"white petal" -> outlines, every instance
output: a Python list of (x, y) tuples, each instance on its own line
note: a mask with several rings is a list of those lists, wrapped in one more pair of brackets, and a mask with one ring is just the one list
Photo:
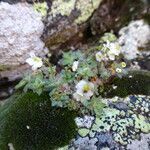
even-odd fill
[(112, 54), (110, 54), (108, 55), (110, 60), (115, 60), (115, 56)]
[(42, 64), (44, 63), (40, 62), (36, 63), (38, 62), (34, 63), (33, 67), (37, 69), (38, 68), (42, 67)]
[(34, 64), (39, 68), (42, 67), (43, 63), (42, 61), (39, 62)]
[(76, 86), (77, 89), (82, 89), (85, 84), (86, 84), (88, 83), (84, 80), (81, 80)]
[(32, 70), (35, 70), (33, 71), (37, 70), (37, 66), (33, 65), (32, 68)]
[(72, 68), (72, 71), (76, 71), (78, 67), (79, 63), (78, 61), (74, 61)]
[(91, 91), (88, 92), (84, 94), (86, 95), (84, 95), (88, 101), (91, 97), (92, 95), (93, 97), (93, 92)]
[(35, 53), (32, 51), (31, 51), (29, 55), (31, 56), (29, 57), (36, 57)]
[(102, 53), (101, 52), (97, 52), (95, 55), (97, 61), (100, 62), (102, 61)]
[(89, 82), (89, 85), (92, 90), (94, 90), (94, 84), (91, 82)]
[(81, 96), (76, 93), (73, 94), (74, 99), (78, 100), (76, 101), (81, 101), (82, 100), (82, 96)]
[(34, 62), (32, 58), (28, 58), (27, 60), (26, 58), (26, 62), (30, 65), (32, 65), (30, 66), (34, 65)]
[(84, 94), (82, 89), (78, 89), (76, 92), (78, 95), (83, 96)]

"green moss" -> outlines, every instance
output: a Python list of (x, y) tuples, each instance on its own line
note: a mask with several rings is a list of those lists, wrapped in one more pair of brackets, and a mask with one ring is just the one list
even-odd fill
[(76, 126), (74, 120), (75, 116), (76, 116), (75, 112), (64, 109), (60, 109), (51, 107), (51, 103), (49, 97), (47, 93), (45, 93), (40, 96), (39, 95), (29, 92), (28, 93), (14, 96), (2, 107), (0, 109), (0, 150), (8, 150), (8, 143), (12, 143), (16, 150), (49, 150), (63, 146), (69, 143), (69, 141), (73, 138), (76, 133)]
[[(105, 85), (104, 90), (105, 93), (102, 93), (103, 96), (110, 97), (118, 96), (121, 97), (126, 97), (128, 95), (132, 94), (137, 94), (150, 95), (150, 72), (142, 71), (138, 71), (134, 72), (131, 72), (125, 76), (121, 78), (115, 77), (111, 83), (111, 85), (107, 84)], [(116, 87), (115, 89), (113, 88), (114, 86)]]

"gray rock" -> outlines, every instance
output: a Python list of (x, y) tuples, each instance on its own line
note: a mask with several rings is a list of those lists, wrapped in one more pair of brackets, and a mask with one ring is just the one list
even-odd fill
[(83, 127), (90, 128), (94, 120), (94, 117), (93, 116), (89, 116), (85, 115), (83, 118), (79, 117), (78, 116), (75, 120), (78, 127)]
[(75, 142), (74, 140), (73, 147), (72, 147), (68, 150), (97, 150), (97, 146), (95, 145), (97, 141), (97, 139), (95, 138), (89, 139), (89, 137), (81, 138), (82, 137), (78, 138)]
[(14, 5), (10, 5), (7, 3), (1, 2), (0, 5), (0, 70), (2, 70), (11, 69), (21, 65), (25, 64), (25, 60), (29, 57), (29, 54), (32, 50), (37, 55), (44, 55), (44, 50), (43, 52), (44, 47), (44, 43), (41, 41), (40, 37), (43, 31), (44, 27), (44, 26), (41, 20), (41, 16), (37, 13), (34, 10), (32, 6), (26, 3), (19, 3)]
[(150, 134), (141, 134), (141, 140), (133, 140), (130, 145), (129, 143), (127, 146), (127, 150), (149, 150), (150, 148)]
[(143, 21), (145, 20), (137, 20), (132, 22), (127, 26), (123, 28), (119, 31), (120, 39), (119, 37), (119, 42), (122, 46), (122, 53), (124, 54), (125, 58), (131, 60), (131, 59), (135, 59), (139, 54), (140, 56), (140, 53), (138, 49), (142, 47), (146, 46), (146, 45), (150, 40), (150, 26)]
[(96, 134), (96, 138), (98, 139), (98, 150), (101, 150), (102, 148), (107, 146), (111, 149), (119, 150), (119, 144), (118, 144), (114, 141), (111, 133), (107, 133), (101, 132)]

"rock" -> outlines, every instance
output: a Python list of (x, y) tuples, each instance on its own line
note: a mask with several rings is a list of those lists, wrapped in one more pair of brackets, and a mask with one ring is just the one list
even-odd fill
[(115, 108), (121, 110), (127, 111), (128, 109), (128, 107), (126, 103), (122, 102), (116, 102), (118, 103), (110, 104)]
[(125, 58), (130, 60), (133, 59), (137, 58), (140, 53), (139, 49), (140, 49), (146, 46), (150, 41), (150, 26), (142, 20), (135, 20), (137, 21), (132, 21), (129, 25), (123, 28), (119, 31), (120, 39), (119, 37), (119, 42), (122, 46), (122, 53), (123, 53)]
[(98, 140), (97, 139), (97, 138), (88, 139), (90, 138), (88, 137), (84, 137), (86, 138), (78, 138), (75, 142), (74, 140), (73, 147), (69, 148), (69, 150), (97, 150), (97, 146), (95, 145)]
[(143, 53), (143, 57), (138, 59), (137, 61), (139, 66), (141, 67), (139, 68), (150, 71), (150, 51), (148, 52)]
[(139, 17), (142, 12), (144, 8), (145, 10), (144, 3), (140, 0), (126, 0), (122, 1), (118, 0), (104, 0), (94, 14), (90, 20), (90, 22), (91, 30), (94, 35), (97, 34), (102, 34), (107, 31), (107, 32), (113, 30), (116, 32), (121, 27), (127, 25), (129, 21), (136, 17), (138, 15)]
[(127, 146), (127, 150), (149, 150), (150, 148), (150, 134), (141, 134), (141, 139), (139, 140), (132, 140), (130, 145), (129, 143)]
[(110, 149), (120, 150), (119, 149), (119, 144), (118, 144), (114, 141), (111, 133), (107, 133), (101, 132), (100, 133), (96, 133), (96, 136), (98, 140), (98, 150), (101, 150), (103, 146), (108, 145), (106, 146), (110, 147)]
[(87, 23), (90, 18), (95, 10), (97, 9), (102, 0), (71, 0), (67, 1), (61, 0), (57, 0), (53, 1), (49, 12), (48, 13), (47, 19), (45, 21), (45, 31), (43, 35), (43, 40), (45, 41), (46, 45), (50, 50), (54, 50), (59, 49), (60, 46), (65, 45), (66, 48), (68, 41), (69, 43), (70, 40), (72, 45), (75, 41), (76, 45), (82, 38), (83, 40), (83, 33), (87, 28)]
[(85, 115), (83, 118), (79, 117), (78, 116), (75, 120), (78, 127), (83, 127), (90, 128), (94, 120), (94, 117), (93, 116), (89, 116)]
[(0, 2), (3, 1), (1, 2), (6, 2), (10, 4), (15, 4), (21, 2), (26, 2), (31, 3), (38, 2), (42, 2), (46, 0), (0, 0)]
[[(29, 53), (32, 51), (36, 53), (36, 55), (44, 56), (45, 53), (43, 49), (44, 49), (44, 44), (41, 40), (40, 37), (43, 31), (44, 27), (44, 26), (41, 20), (41, 16), (37, 13), (34, 10), (32, 6), (26, 3), (20, 3), (12, 5), (10, 5), (7, 3), (1, 2), (0, 5), (0, 21), (1, 19), (0, 26), (0, 71), (5, 71), (9, 69), (13, 69), (14, 71), (19, 65), (19, 67), (25, 64), (26, 59), (29, 57)], [(26, 67), (22, 67), (24, 68), (21, 72), (25, 69), (26, 71)], [(1, 77), (1, 72), (0, 75)]]
[(52, 52), (56, 52), (58, 50), (71, 48), (69, 47), (79, 48), (81, 44), (85, 42), (89, 36), (97, 34), (101, 34), (107, 31), (113, 30), (113, 28), (116, 32), (120, 27), (124, 26), (134, 17), (137, 12), (137, 9), (139, 14), (146, 7), (143, 7), (144, 4), (139, 0), (133, 0), (129, 1), (127, 0), (123, 1), (117, 0), (81, 0), (71, 0), (67, 1), (59, 0), (54, 0), (52, 3), (48, 13), (47, 19), (45, 21), (45, 29), (42, 38), (46, 45)]
[(9, 81), (9, 80), (5, 78), (1, 78), (3, 79), (0, 79), (0, 101), (3, 100), (4, 100), (13, 94), (15, 90), (14, 88), (16, 85), (17, 84), (18, 84), (20, 80), (19, 79), (14, 81)]

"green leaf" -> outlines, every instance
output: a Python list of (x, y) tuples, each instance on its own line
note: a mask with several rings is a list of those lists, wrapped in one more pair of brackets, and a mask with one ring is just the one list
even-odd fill
[(84, 54), (79, 51), (73, 51), (75, 52), (70, 51), (69, 52), (65, 52), (63, 53), (63, 57), (60, 62), (62, 65), (67, 66), (65, 65), (72, 66), (73, 62), (76, 60), (82, 60), (84, 56)]
[(90, 106), (92, 111), (93, 109), (95, 113), (95, 114), (99, 116), (99, 114), (100, 116), (102, 112), (104, 107), (107, 106), (101, 101), (101, 97), (95, 98), (97, 97), (93, 97), (91, 100)]

